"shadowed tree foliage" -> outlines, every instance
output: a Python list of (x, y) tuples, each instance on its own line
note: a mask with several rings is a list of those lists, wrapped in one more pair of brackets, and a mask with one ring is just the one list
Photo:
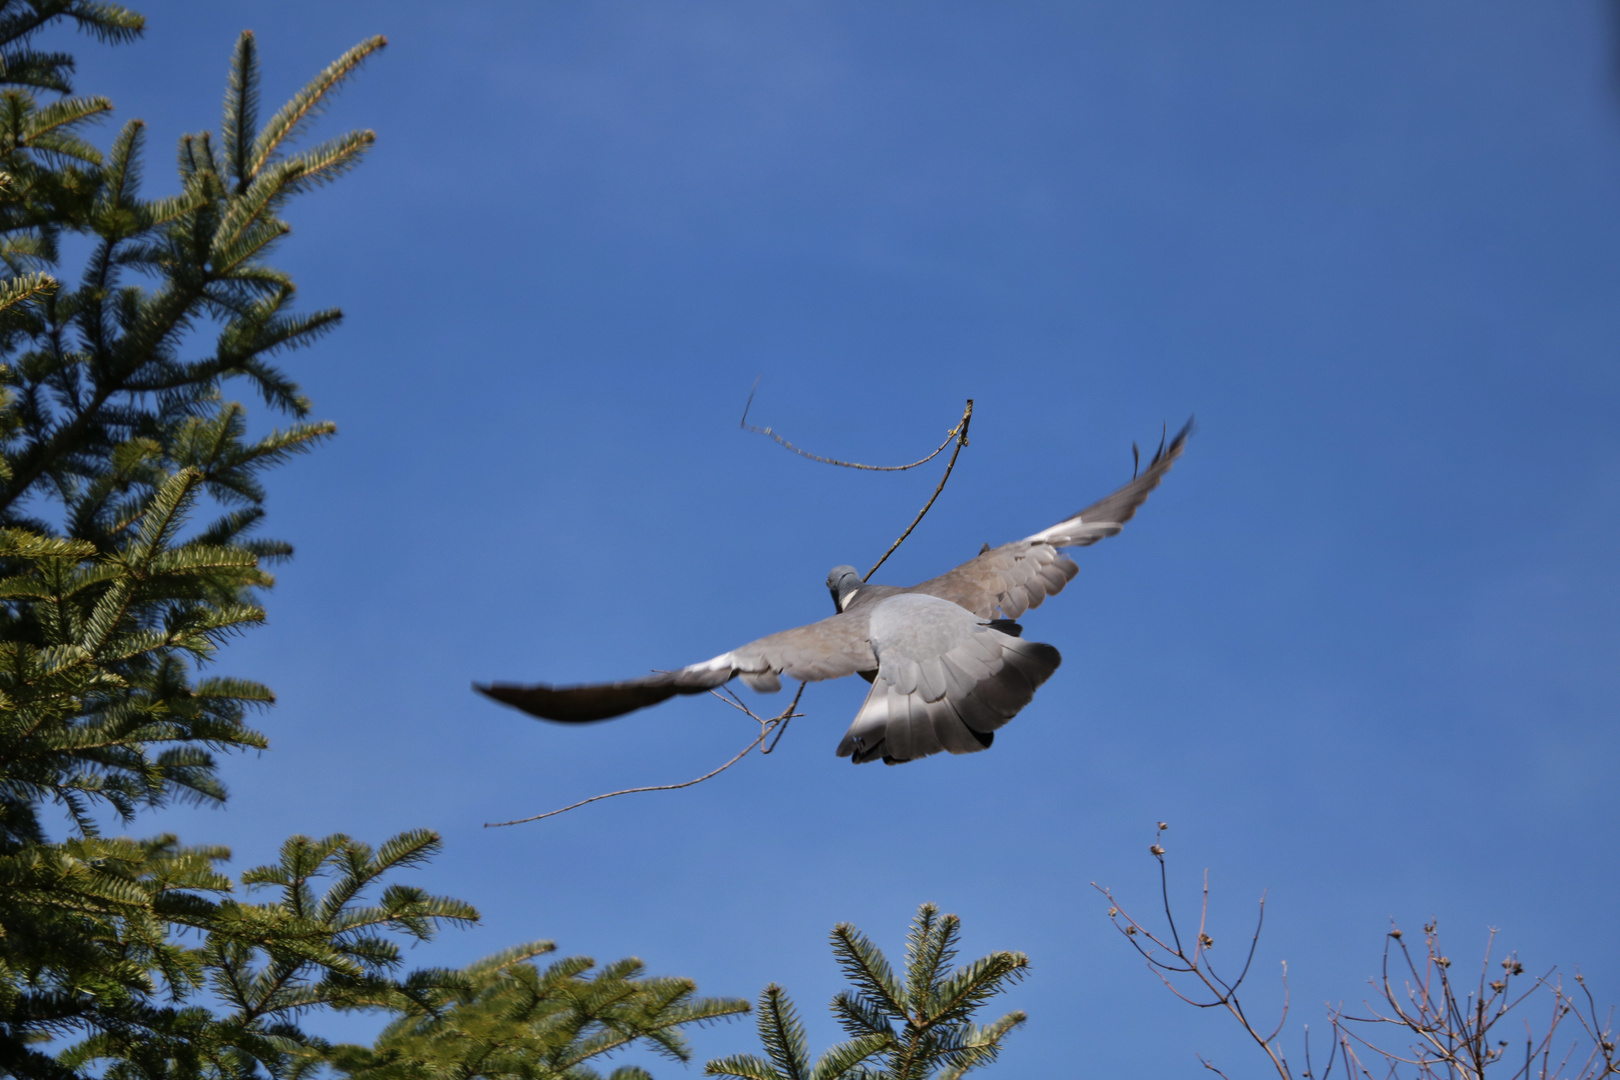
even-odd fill
[[(270, 264), (289, 200), (352, 169), (374, 140), (362, 130), (302, 149), (298, 144), (331, 96), (385, 41), (373, 37), (344, 54), (277, 111), (261, 116), (256, 41), (243, 33), (231, 58), (221, 131), (181, 137), (177, 195), (143, 196), (144, 125), (130, 120), (99, 150), (86, 132), (112, 108), (104, 98), (72, 96), (73, 57), (32, 47), (43, 29), (68, 23), (109, 44), (139, 37), (140, 15), (99, 0), (0, 0), (0, 1075), (51, 1080), (297, 1077), (333, 1072), (354, 1078), (504, 1077), (589, 1079), (605, 1057), (636, 1044), (677, 1062), (690, 1057), (681, 1029), (748, 1010), (744, 1001), (699, 998), (691, 981), (648, 976), (633, 958), (597, 970), (586, 957), (534, 964), (549, 944), (524, 945), (462, 970), (404, 971), (400, 946), (478, 919), (472, 906), (397, 881), (440, 848), (433, 832), (408, 831), (375, 848), (344, 835), (286, 840), (276, 862), (227, 877), (227, 848), (103, 834), (167, 804), (224, 802), (217, 754), (267, 746), (247, 716), (274, 701), (264, 685), (206, 671), (227, 639), (264, 620), (260, 598), (291, 546), (257, 535), (265, 514), (263, 472), (331, 436), (279, 361), (338, 325), (336, 309), (296, 310), (294, 283)], [(834, 935), (857, 990), (834, 1003), (859, 1048), (841, 1053), (839, 1076), (952, 1077), (989, 1060), (1020, 1013), (980, 1030), (967, 1017), (1025, 965), (1022, 957), (1000, 953), (950, 974), (957, 922), (927, 907), (918, 920), (906, 982), (896, 982), (876, 948), (847, 926)], [(302, 1028), (311, 1012), (365, 1009), (397, 1017), (372, 1047), (332, 1046)], [(797, 1069), (804, 1052), (787, 1000), (773, 987), (766, 1043), (775, 1061)], [(281, 429), (250, 437), (246, 407), (226, 395), (243, 388), (286, 421)], [(59, 268), (64, 234), (86, 239), (90, 253), (72, 277)], [(610, 1074), (623, 1080), (649, 1075), (632, 1065)]]
[[(0, 829), (14, 843), (43, 840), (39, 811), (45, 801), (66, 809), (78, 833), (95, 835), (94, 809), (110, 810), (120, 818), (175, 800), (217, 802), (223, 798), (210, 750), (263, 748), (264, 738), (243, 723), (247, 711), (273, 700), (257, 683), (195, 676), (225, 638), (264, 617), (254, 594), (273, 580), (262, 566), (291, 554), (288, 544), (249, 536), (265, 515), (261, 472), (333, 433), (332, 424), (305, 422), (310, 405), (272, 359), (317, 338), (341, 318), (337, 310), (295, 314), (291, 280), (263, 261), (287, 227), (276, 215), (290, 196), (346, 171), (373, 140), (361, 131), (293, 155), (288, 144), (341, 81), (384, 42), (373, 38), (344, 55), (261, 127), (257, 123), (257, 62), (252, 36), (244, 33), (233, 59), (220, 151), (206, 133), (181, 138), (180, 195), (152, 201), (139, 196), (143, 124), (126, 123), (105, 156), (81, 138), (79, 129), (110, 106), (99, 98), (68, 98), (42, 107), (26, 89), (0, 91), (0, 255), (10, 273), (0, 311), (0, 529), (0, 607), (6, 723), (0, 731), (0, 757), (5, 763)], [(245, 408), (223, 398), (223, 386), (239, 378), (295, 423), (259, 439), (247, 438)], [(46, 274), (64, 229), (88, 235), (95, 243), (76, 288)], [(114, 28), (139, 28), (138, 16), (95, 4)], [(207, 506), (212, 519), (193, 526), (188, 519)]]
[[(309, 405), (272, 360), (334, 326), (338, 312), (294, 313), (292, 281), (264, 261), (287, 228), (277, 215), (289, 198), (350, 168), (373, 139), (363, 131), (296, 153), (291, 146), (326, 98), (382, 41), (362, 42), (261, 125), (253, 37), (244, 34), (233, 58), (219, 150), (206, 133), (180, 140), (180, 194), (152, 200), (141, 197), (143, 124), (125, 124), (104, 154), (85, 138), (86, 127), (112, 108), (104, 98), (71, 96), (72, 57), (30, 47), (37, 32), (65, 20), (110, 43), (139, 36), (142, 17), (117, 5), (77, 0), (0, 1), (0, 389), (0, 1073), (63, 1077), (103, 1064), (106, 1076), (245, 1075), (285, 1058), (297, 1014), (317, 1004), (350, 1007), (385, 997), (400, 956), (389, 934), (426, 939), (440, 922), (476, 918), (469, 905), (391, 884), (368, 906), (359, 897), (385, 874), (420, 861), (439, 843), (430, 833), (407, 833), (374, 851), (345, 837), (288, 841), (281, 864), (248, 872), (245, 887), (277, 886), (279, 898), (259, 904), (238, 896), (218, 869), (226, 849), (103, 837), (98, 823), (176, 801), (222, 802), (215, 753), (267, 745), (245, 716), (273, 699), (267, 688), (244, 680), (198, 674), (228, 636), (264, 619), (255, 594), (273, 582), (263, 565), (290, 554), (288, 545), (249, 536), (265, 513), (260, 473), (331, 433), (331, 424), (306, 422)], [(238, 378), (294, 423), (259, 439), (247, 437), (245, 409), (222, 394)], [(62, 234), (87, 236), (91, 251), (73, 285), (56, 275)], [(218, 1015), (193, 1003), (204, 995), (225, 1003)], [(325, 874), (335, 881), (317, 898), (310, 883)], [(68, 838), (52, 840), (51, 820), (67, 825)]]
[[(58, 1065), (77, 1073), (123, 1078), (284, 1075), (319, 1043), (297, 1027), (300, 1016), (312, 1009), (375, 1009), (404, 1002), (397, 978), (402, 956), (394, 936), (427, 941), (440, 923), (469, 923), (478, 913), (465, 903), (398, 884), (385, 885), (373, 902), (367, 895), (387, 873), (422, 863), (440, 847), (435, 834), (419, 831), (398, 835), (377, 850), (340, 834), (316, 840), (296, 835), (284, 843), (279, 861), (243, 874), (244, 898), (229, 895), (232, 883), (211, 865), (228, 854), (222, 849), (182, 849), (169, 836), (146, 842), (95, 842), (92, 850), (137, 889), (125, 911), (94, 911), (116, 934), (125, 969), (81, 988), (103, 999), (99, 1011), (78, 1018), (91, 1033), (59, 1054)], [(174, 936), (181, 929), (193, 929), (196, 946)], [(272, 895), (258, 904), (246, 898), (262, 891)]]
[[(375, 848), (344, 835), (286, 840), (278, 861), (232, 879), (220, 872), (227, 848), (103, 836), (102, 825), (176, 802), (223, 803), (215, 754), (267, 746), (247, 714), (274, 701), (264, 685), (201, 671), (229, 637), (264, 620), (258, 596), (291, 546), (255, 534), (266, 512), (262, 472), (332, 435), (277, 360), (337, 326), (338, 310), (295, 311), (293, 282), (266, 261), (289, 228), (280, 215), (290, 199), (353, 168), (374, 139), (360, 130), (302, 150), (295, 145), (341, 84), (385, 42), (375, 37), (348, 51), (267, 119), (259, 111), (257, 44), (244, 32), (232, 54), (221, 133), (184, 135), (179, 144), (179, 195), (147, 200), (141, 193), (144, 125), (129, 121), (101, 152), (84, 135), (112, 106), (102, 98), (71, 96), (72, 57), (30, 48), (38, 31), (66, 21), (112, 44), (139, 36), (141, 16), (96, 0), (0, 0), (0, 1076), (125, 1080), (298, 1076), (333, 1049), (299, 1027), (312, 1010), (383, 1010), (401, 1015), (373, 1059), (433, 1040), (446, 1023), (505, 1023), (563, 1065), (522, 1075), (587, 1076), (577, 1064), (638, 1039), (683, 1058), (680, 1026), (746, 1009), (745, 1003), (696, 1000), (690, 982), (644, 978), (632, 960), (587, 978), (588, 962), (564, 961), (542, 975), (513, 952), (463, 972), (403, 971), (399, 940), (427, 941), (439, 927), (476, 921), (472, 906), (391, 880), (439, 850), (433, 832), (406, 832)], [(225, 394), (244, 387), (288, 422), (261, 438), (247, 435), (247, 410)], [(63, 234), (87, 237), (91, 251), (73, 284), (57, 268)], [(528, 1028), (506, 1016), (529, 993)]]
[[(640, 960), (624, 959), (593, 974), (594, 961), (587, 957), (568, 957), (541, 968), (531, 961), (555, 948), (551, 942), (537, 942), (494, 955), (458, 972), (422, 973), (402, 993), (410, 1001), (372, 1047), (336, 1046), (323, 1059), (341, 1075), (356, 1080), (501, 1080), (596, 1080), (602, 1075), (590, 1065), (637, 1042), (674, 1061), (688, 1062), (691, 1053), (679, 1029), (748, 1011), (748, 1003), (735, 999), (698, 999), (690, 979), (645, 977)], [(637, 1066), (614, 1068), (609, 1080), (646, 1080), (650, 1074)]]
[(996, 952), (952, 971), (961, 926), (955, 915), (940, 915), (937, 906), (924, 903), (914, 920), (908, 940), (906, 971), (898, 977), (882, 952), (854, 926), (840, 923), (830, 935), (834, 954), (852, 989), (839, 992), (831, 1004), (833, 1014), (850, 1039), (830, 1049), (812, 1062), (804, 1029), (790, 998), (777, 984), (768, 985), (758, 1001), (757, 1026), (767, 1056), (739, 1055), (707, 1062), (705, 1074), (753, 1080), (951, 1080), (997, 1059), (1004, 1036), (1027, 1018), (1017, 1010), (988, 1025), (974, 1024), (971, 1017), (991, 998), (1024, 977), (1029, 963), (1022, 953)]

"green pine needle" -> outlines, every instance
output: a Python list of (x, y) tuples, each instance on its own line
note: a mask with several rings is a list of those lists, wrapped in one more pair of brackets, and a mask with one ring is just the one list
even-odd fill
[(955, 1078), (994, 1061), (1007, 1034), (1025, 1021), (1025, 1013), (1013, 1012), (988, 1025), (976, 1025), (971, 1018), (981, 1005), (1023, 977), (1029, 963), (1022, 954), (998, 952), (951, 971), (960, 931), (959, 919), (925, 903), (913, 921), (907, 947), (907, 966), (902, 980), (896, 978), (884, 954), (853, 925), (839, 924), (831, 935), (835, 957), (854, 989), (835, 996), (832, 1014), (851, 1039), (828, 1050), (810, 1065), (802, 1026), (789, 998), (774, 983), (762, 993), (758, 1006), (758, 1028), (768, 1061), (746, 1054), (713, 1060), (706, 1065), (705, 1074), (760, 1080), (921, 1080)]

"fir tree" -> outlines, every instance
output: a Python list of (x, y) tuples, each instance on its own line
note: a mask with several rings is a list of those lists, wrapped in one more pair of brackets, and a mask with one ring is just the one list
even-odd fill
[(996, 1060), (1003, 1038), (1027, 1017), (1017, 1010), (986, 1026), (973, 1023), (972, 1016), (992, 997), (1024, 976), (1029, 963), (1022, 953), (996, 952), (953, 971), (961, 925), (955, 915), (940, 915), (936, 905), (923, 904), (914, 920), (908, 940), (906, 971), (898, 978), (883, 953), (855, 927), (841, 923), (831, 932), (832, 947), (840, 968), (854, 987), (836, 995), (830, 1008), (850, 1039), (828, 1050), (812, 1063), (803, 1026), (790, 998), (777, 984), (769, 985), (759, 998), (757, 1026), (767, 1056), (740, 1055), (709, 1061), (706, 1075), (759, 1080), (952, 1080)]
[[(277, 354), (308, 344), (340, 320), (337, 310), (294, 313), (292, 281), (263, 261), (288, 228), (276, 215), (290, 196), (347, 171), (373, 140), (360, 131), (300, 153), (288, 153), (291, 141), (343, 80), (384, 41), (363, 42), (320, 75), (261, 128), (256, 127), (257, 61), (252, 36), (244, 33), (233, 58), (220, 154), (206, 133), (181, 138), (181, 195), (154, 201), (139, 196), (144, 125), (131, 120), (103, 156), (79, 135), (85, 123), (110, 107), (102, 98), (71, 98), (41, 106), (26, 88), (0, 92), (0, 255), (12, 273), (0, 317), (0, 529), (0, 612), (7, 716), (0, 740), (6, 775), (0, 799), (0, 834), (14, 842), (41, 841), (40, 802), (63, 806), (79, 833), (94, 836), (93, 808), (105, 807), (127, 822), (140, 807), (224, 798), (210, 750), (263, 748), (264, 737), (244, 724), (245, 712), (273, 700), (262, 685), (195, 675), (225, 637), (264, 618), (255, 592), (273, 581), (263, 566), (290, 555), (290, 545), (249, 536), (265, 515), (260, 473), (333, 433), (332, 424), (306, 422), (309, 404), (273, 361)], [(259, 440), (247, 439), (244, 406), (223, 399), (223, 386), (241, 378), (294, 423)], [(63, 230), (89, 234), (96, 242), (77, 287), (65, 287), (39, 268), (52, 265)], [(34, 4), (86, 10), (117, 30), (138, 31), (139, 17), (105, 4)], [(183, 358), (183, 345), (217, 326), (202, 357)], [(216, 509), (212, 521), (187, 529), (188, 517), (207, 503)]]
[[(295, 145), (332, 95), (385, 41), (377, 37), (352, 48), (261, 123), (256, 41), (243, 33), (231, 59), (222, 130), (180, 139), (178, 195), (148, 200), (141, 193), (144, 126), (132, 120), (100, 152), (84, 133), (111, 105), (72, 93), (73, 58), (30, 48), (40, 29), (65, 21), (110, 44), (139, 36), (141, 16), (100, 0), (0, 0), (0, 1074), (48, 1080), (289, 1077), (331, 1069), (353, 1078), (596, 1078), (595, 1064), (632, 1043), (686, 1061), (683, 1027), (747, 1011), (744, 1001), (698, 998), (691, 981), (647, 976), (633, 958), (600, 969), (581, 956), (538, 967), (546, 942), (512, 949), (463, 970), (403, 971), (398, 939), (427, 940), (441, 927), (476, 920), (472, 906), (391, 880), (438, 850), (435, 834), (409, 831), (375, 848), (343, 835), (287, 840), (276, 863), (226, 877), (227, 848), (102, 835), (104, 819), (130, 825), (141, 812), (176, 802), (223, 802), (216, 754), (268, 745), (247, 716), (274, 701), (266, 686), (202, 672), (229, 637), (264, 620), (259, 597), (291, 546), (256, 534), (266, 512), (262, 473), (332, 435), (277, 360), (337, 326), (337, 310), (295, 311), (293, 282), (266, 261), (289, 228), (280, 216), (291, 198), (352, 169), (374, 140), (362, 130), (299, 151)], [(969, 1016), (1026, 965), (1020, 955), (999, 953), (949, 974), (958, 924), (925, 905), (914, 930), (904, 983), (853, 927), (835, 930), (835, 950), (857, 988), (834, 1003), (853, 1040), (810, 1067), (790, 1001), (772, 986), (760, 1024), (772, 1062), (740, 1057), (710, 1064), (710, 1073), (744, 1076), (955, 1076), (991, 1060), (1019, 1013), (981, 1030)], [(325, 1009), (391, 1011), (397, 1018), (372, 1047), (330, 1046), (301, 1027), (307, 1013)], [(248, 438), (246, 408), (225, 394), (242, 385), (288, 422), (264, 438)], [(94, 239), (76, 283), (58, 274), (59, 239), (68, 232)], [(644, 1069), (619, 1067), (617, 1080), (646, 1077)]]
[[(570, 956), (541, 969), (532, 959), (554, 950), (552, 942), (535, 942), (492, 956), (458, 972), (420, 974), (424, 987), (407, 986), (405, 994), (411, 1001), (371, 1047), (343, 1046), (332, 1048), (322, 1060), (353, 1080), (596, 1080), (601, 1076), (589, 1065), (637, 1042), (670, 1059), (685, 1062), (691, 1055), (680, 1028), (748, 1011), (748, 1003), (734, 999), (697, 999), (691, 980), (644, 976), (641, 962), (633, 958), (613, 963), (592, 975), (593, 959)], [(636, 1066), (614, 1068), (609, 1080), (649, 1080), (649, 1074)]]
[[(295, 311), (293, 282), (266, 261), (289, 228), (280, 216), (289, 200), (352, 169), (374, 138), (356, 131), (300, 151), (295, 146), (333, 93), (385, 42), (379, 36), (352, 48), (261, 123), (256, 41), (243, 33), (231, 59), (222, 130), (180, 139), (178, 195), (150, 200), (141, 195), (144, 125), (126, 123), (103, 154), (84, 134), (111, 106), (102, 98), (72, 96), (73, 58), (30, 48), (40, 29), (65, 21), (110, 44), (139, 36), (141, 16), (101, 0), (0, 0), (0, 1075), (62, 1079), (97, 1074), (111, 1078), (288, 1076), (306, 1070), (330, 1048), (298, 1026), (315, 1009), (390, 1009), (419, 1025), (424, 1001), (455, 1015), (506, 1000), (478, 981), (495, 971), (402, 973), (398, 937), (425, 941), (441, 926), (477, 919), (470, 905), (386, 880), (430, 857), (440, 843), (429, 831), (403, 833), (376, 849), (345, 836), (288, 839), (276, 864), (247, 871), (237, 884), (220, 872), (226, 848), (102, 836), (105, 816), (127, 826), (142, 811), (176, 802), (223, 802), (215, 754), (267, 745), (246, 717), (274, 700), (263, 685), (200, 672), (230, 636), (264, 620), (258, 597), (291, 546), (255, 534), (266, 512), (261, 473), (333, 434), (276, 361), (338, 325), (338, 310)], [(618, 965), (589, 980), (573, 970), (566, 988), (577, 996), (623, 991), (576, 1028), (582, 1040), (646, 1038), (679, 1056), (678, 1026), (746, 1006), (692, 1000), (690, 984), (640, 978), (634, 966)], [(248, 438), (245, 406), (224, 396), (229, 387), (245, 386), (288, 423), (263, 438)], [(72, 285), (57, 273), (59, 241), (64, 232), (92, 237), (92, 252)], [(515, 986), (525, 976), (495, 964)]]

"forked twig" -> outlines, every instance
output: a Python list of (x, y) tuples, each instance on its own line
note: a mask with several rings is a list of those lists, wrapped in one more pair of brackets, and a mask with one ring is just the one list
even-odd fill
[(845, 461), (815, 454), (798, 447), (779, 435), (770, 427), (762, 427), (749, 424), (747, 418), (759, 381), (757, 377), (748, 398), (740, 425), (743, 430), (764, 435), (798, 455), (821, 463), (860, 470), (891, 472), (906, 471), (923, 465), (937, 457), (959, 434), (965, 425), (967, 417), (948, 433), (944, 440), (935, 450), (922, 459), (906, 464), (894, 466), (884, 466)]
[[(486, 828), (511, 826), (545, 819), (612, 797), (636, 793), (684, 789), (711, 779), (733, 766), (754, 749), (763, 745), (762, 757), (775, 751), (791, 719), (804, 715), (795, 711), (807, 684), (801, 683), (792, 701), (783, 712), (769, 719), (758, 717), (727, 685), (709, 693), (751, 717), (761, 726), (758, 736), (725, 763), (699, 777), (680, 783), (643, 786), (600, 794), (549, 812), (504, 822), (484, 824)], [(926, 463), (939, 455), (953, 440), (956, 444), (941, 480), (923, 508), (862, 580), (869, 579), (912, 533), (937, 500), (951, 475), (961, 450), (966, 445), (974, 401), (967, 400), (962, 417), (938, 448), (923, 459), (902, 466), (875, 466), (832, 459), (805, 451), (793, 445), (769, 429), (747, 424), (747, 417), (758, 383), (757, 378), (744, 411), (741, 428), (766, 435), (793, 452), (815, 461), (838, 466), (873, 471), (905, 471)]]
[[(520, 819), (496, 823), (486, 823), (484, 828), (502, 827), (542, 820), (598, 801), (626, 794), (658, 791), (677, 790), (693, 786), (712, 778), (729, 768), (766, 740), (773, 731), (785, 730), (788, 721), (803, 714), (794, 711), (808, 683), (801, 683), (791, 702), (783, 712), (769, 719), (761, 718), (740, 701), (728, 688), (723, 688), (730, 697), (724, 696), (719, 691), (710, 691), (714, 696), (746, 713), (762, 726), (758, 736), (730, 759), (715, 769), (695, 779), (679, 783), (638, 787), (600, 794), (552, 811)], [(769, 753), (775, 746), (775, 742), (764, 752)]]
[[(1451, 978), (1452, 961), (1441, 950), (1436, 920), (1425, 924), (1421, 951), (1409, 945), (1400, 928), (1392, 926), (1385, 937), (1381, 973), (1370, 981), (1375, 1000), (1363, 1001), (1364, 1015), (1348, 1015), (1342, 1003), (1327, 1009), (1334, 1039), (1324, 1071), (1313, 1071), (1309, 1025), (1305, 1029), (1305, 1064), (1298, 1080), (1328, 1080), (1337, 1064), (1354, 1080), (1483, 1080), (1599, 1080), (1620, 1075), (1620, 1039), (1613, 1030), (1613, 1010), (1601, 1017), (1583, 975), (1575, 973), (1580, 995), (1565, 989), (1553, 970), (1539, 977), (1527, 976), (1515, 953), (1497, 962), (1502, 970), (1493, 977), (1493, 951), (1497, 931), (1491, 928), (1477, 979)], [(1267, 1034), (1254, 1028), (1238, 1000), (1238, 991), (1248, 974), (1263, 921), (1264, 902), (1242, 970), (1230, 982), (1216, 975), (1207, 953), (1214, 943), (1203, 920), (1208, 908), (1207, 872), (1196, 945), (1182, 946), (1167, 891), (1164, 849), (1156, 842), (1149, 850), (1158, 861), (1167, 931), (1152, 931), (1125, 912), (1107, 889), (1095, 886), (1109, 901), (1108, 917), (1177, 999), (1199, 1008), (1227, 1010), (1269, 1058), (1279, 1080), (1295, 1080), (1279, 1041), (1284, 1021)], [(1492, 1029), (1534, 996), (1551, 1005), (1551, 1015), (1539, 1032), (1525, 1019), (1523, 1065), (1510, 1058), (1513, 1042)], [(1580, 1029), (1559, 1058), (1559, 1024), (1571, 1016)], [(1282, 1016), (1287, 1019), (1290, 997), (1284, 964)], [(1212, 1062), (1200, 1056), (1204, 1068), (1225, 1077)]]
[(961, 450), (968, 442), (968, 432), (974, 404), (972, 399), (967, 400), (963, 415), (936, 450), (918, 461), (898, 466), (877, 466), (829, 458), (806, 451), (790, 443), (768, 427), (759, 427), (747, 423), (747, 416), (759, 382), (757, 378), (748, 399), (740, 426), (745, 430), (765, 435), (796, 454), (821, 463), (868, 471), (904, 471), (917, 467), (934, 459), (952, 442), (956, 444), (940, 482), (927, 502), (900, 536), (864, 576), (867, 581), (909, 536), (929, 511), (943, 490), (951, 475)]
[[(1277, 1027), (1266, 1034), (1256, 1029), (1239, 999), (1239, 991), (1249, 972), (1264, 920), (1265, 895), (1260, 896), (1259, 915), (1241, 971), (1230, 983), (1217, 975), (1209, 960), (1209, 950), (1216, 944), (1207, 929), (1209, 894), (1208, 871), (1204, 876), (1196, 942), (1189, 948), (1182, 943), (1168, 892), (1167, 869), (1164, 849), (1157, 841), (1169, 826), (1160, 821), (1150, 852), (1159, 864), (1161, 899), (1168, 933), (1155, 933), (1126, 912), (1108, 889), (1093, 882), (1093, 887), (1110, 902), (1108, 916), (1170, 992), (1181, 1001), (1201, 1009), (1226, 1009), (1269, 1058), (1280, 1080), (1292, 1080), (1292, 1074), (1277, 1039), (1287, 1021), (1289, 994), (1286, 962), (1282, 966), (1283, 1006)], [(1191, 977), (1209, 996), (1208, 1000), (1182, 992), (1170, 976)], [(1200, 1057), (1201, 1065), (1218, 1075), (1225, 1076), (1212, 1062)], [(1324, 1080), (1333, 1067), (1331, 1059)]]
[(922, 520), (942, 492), (951, 474), (961, 450), (968, 442), (968, 431), (973, 409), (973, 399), (968, 399), (960, 422), (957, 428), (952, 434), (956, 439), (956, 444), (940, 481), (930, 498), (911, 523), (867, 573), (863, 576), (863, 581), (869, 580), (876, 571), (909, 536)]

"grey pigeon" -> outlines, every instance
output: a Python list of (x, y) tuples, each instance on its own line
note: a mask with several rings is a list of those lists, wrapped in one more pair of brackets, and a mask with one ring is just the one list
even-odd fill
[(836, 752), (858, 764), (878, 759), (893, 765), (944, 751), (959, 755), (989, 748), (997, 731), (1017, 714), (1058, 667), (1062, 657), (1054, 646), (1022, 640), (1017, 618), (1063, 588), (1079, 569), (1058, 549), (1089, 545), (1120, 532), (1179, 456), (1192, 427), (1191, 420), (1130, 483), (1064, 521), (1024, 539), (988, 549), (949, 572), (909, 588), (865, 583), (853, 566), (835, 567), (826, 581), (839, 614), (818, 622), (768, 636), (700, 663), (623, 682), (573, 686), (496, 684), (474, 687), (489, 697), (544, 719), (583, 723), (618, 716), (675, 696), (710, 691), (738, 676), (755, 691), (778, 692), (782, 675), (807, 682), (860, 674), (873, 686)]

